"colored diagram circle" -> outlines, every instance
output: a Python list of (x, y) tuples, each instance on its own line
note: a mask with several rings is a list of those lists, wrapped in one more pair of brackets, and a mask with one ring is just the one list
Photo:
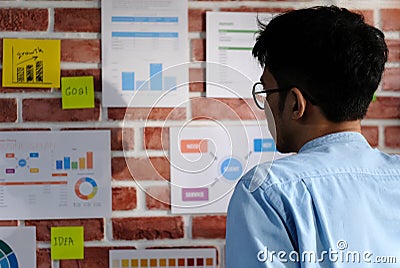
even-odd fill
[(234, 181), (241, 177), (241, 176), (243, 172), (243, 168), (242, 164), (238, 159), (231, 157), (230, 157), (222, 161), (222, 162), (220, 166), (220, 172), (222, 176), (226, 179), (230, 181)]
[[(96, 194), (98, 190), (98, 187), (96, 182), (94, 179), (87, 177), (83, 177), (78, 180), (75, 185), (75, 192), (78, 197), (83, 200), (89, 200), (93, 198)], [(81, 187), (81, 185), (89, 185), (92, 189), (92, 191), (88, 194), (83, 193)]]
[(18, 162), (18, 165), (21, 167), (25, 167), (27, 163), (28, 162), (24, 159), (20, 159)]
[(2, 240), (0, 240), (0, 267), (3, 268), (18, 268), (18, 262), (15, 254), (9, 245)]

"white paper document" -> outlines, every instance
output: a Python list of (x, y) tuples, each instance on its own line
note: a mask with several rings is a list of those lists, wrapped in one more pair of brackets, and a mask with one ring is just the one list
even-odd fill
[(233, 190), (238, 180), (249, 170), (257, 164), (273, 160), (283, 156), (276, 151), (274, 142), (265, 126), (223, 126), (170, 128), (170, 151), (171, 173), (171, 193), (172, 213), (223, 213), (227, 211), (227, 206)]
[(35, 227), (0, 227), (0, 268), (16, 268), (20, 267), (29, 268), (36, 268), (36, 232)]
[(111, 169), (110, 132), (103, 131), (44, 131), (0, 132), (0, 220), (11, 220), (61, 218), (84, 218), (107, 217), (111, 216)]
[(270, 21), (273, 14), (267, 13), (235, 12), (206, 12), (206, 56), (207, 62), (206, 77), (207, 81), (206, 88), (206, 93), (207, 97), (223, 98), (252, 98), (251, 91), (253, 83), (258, 82), (263, 70), (259, 65), (258, 61), (252, 56), (252, 49), (255, 43), (258, 29), (257, 22), (257, 17), (264, 22)]
[(102, 2), (102, 73), (103, 105), (107, 107), (174, 107), (188, 101), (188, 4), (186, 0), (108, 0)]

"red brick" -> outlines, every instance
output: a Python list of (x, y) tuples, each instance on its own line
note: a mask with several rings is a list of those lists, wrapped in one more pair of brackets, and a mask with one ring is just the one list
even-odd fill
[(144, 148), (150, 150), (169, 150), (169, 128), (157, 127), (145, 127), (144, 130), (144, 135), (143, 140), (144, 144)]
[(392, 91), (400, 91), (400, 68), (386, 68), (384, 72), (382, 80), (382, 84), (383, 90)]
[(389, 62), (400, 62), (400, 40), (386, 40), (387, 45), (389, 50), (388, 61)]
[(192, 52), (192, 58), (191, 56), (192, 61), (205, 61), (206, 59), (206, 50), (205, 52), (206, 47), (206, 43), (205, 39), (193, 39), (191, 40)]
[(118, 128), (115, 128), (111, 129), (111, 139), (112, 137), (111, 144), (111, 149), (114, 150), (133, 150), (134, 148), (134, 129), (132, 128), (124, 128), (122, 129)]
[(170, 210), (171, 208), (170, 193), (170, 187), (168, 186), (159, 186), (155, 187), (150, 187), (146, 189), (146, 208), (150, 210)]
[(112, 160), (112, 175), (113, 179), (120, 180), (132, 180), (132, 179), (141, 181), (142, 180), (170, 180), (170, 165), (168, 159), (164, 157), (137, 158), (129, 158), (117, 157), (113, 157)]
[(101, 43), (99, 39), (80, 40), (70, 39), (61, 40), (61, 61), (70, 62), (75, 62), (96, 63), (100, 63)]
[(101, 92), (102, 90), (102, 83), (101, 70), (99, 69), (79, 69), (75, 70), (61, 70), (61, 77), (66, 77), (85, 76), (93, 76), (94, 86), (94, 90), (97, 92)]
[(211, 9), (189, 9), (188, 13), (189, 25), (189, 32), (204, 32), (206, 29), (206, 12), (210, 10)]
[(190, 68), (189, 71), (189, 83), (190, 81), (189, 87), (189, 91), (192, 92), (205, 92), (206, 85), (205, 80), (206, 82), (205, 75), (205, 70), (200, 68)]
[(382, 9), (381, 12), (381, 19), (382, 29), (385, 31), (399, 31), (400, 29), (400, 9)]
[(84, 260), (60, 260), (60, 268), (76, 268), (80, 267), (89, 268), (109, 268), (109, 251), (111, 250), (134, 249), (134, 247), (84, 247)]
[(101, 12), (99, 8), (56, 8), (54, 12), (54, 31), (59, 32), (101, 32)]
[(62, 108), (61, 99), (24, 99), (23, 102), (22, 117), (25, 122), (29, 121), (42, 122), (53, 122), (76, 121), (98, 121), (100, 117), (100, 102), (97, 100), (95, 100), (95, 108), (91, 109), (71, 109), (63, 110)]
[(52, 267), (51, 262), (51, 254), (50, 249), (36, 249), (36, 252), (37, 268), (50, 268)]
[(87, 241), (100, 240), (104, 238), (104, 219), (61, 219), (59, 220), (26, 220), (25, 223), (26, 226), (36, 226), (36, 237), (37, 241), (50, 241), (51, 227), (66, 226), (84, 226), (84, 240)]
[(108, 108), (108, 116), (109, 120), (182, 120), (186, 119), (186, 108)]
[(14, 220), (1, 220), (0, 222), (0, 226), (18, 226), (18, 221)]
[(230, 8), (231, 7), (225, 8), (220, 8), (220, 11), (227, 12), (254, 12), (256, 16), (257, 11), (258, 12), (273, 13), (282, 13), (286, 11), (293, 10), (290, 8), (277, 8), (259, 7), (254, 7), (240, 6), (242, 7), (238, 7)]
[(130, 210), (135, 209), (137, 205), (137, 201), (136, 190), (134, 187), (115, 187), (113, 188), (112, 189), (112, 210)]
[(226, 230), (226, 216), (195, 216), (192, 220), (192, 237), (196, 239), (197, 238), (220, 239), (224, 239)]
[(361, 13), (364, 17), (366, 23), (370, 25), (374, 26), (374, 17), (373, 10), (352, 10), (352, 11)]
[(392, 97), (377, 97), (376, 101), (372, 102), (371, 103), (368, 110), (366, 117), (366, 118), (387, 119), (396, 119), (400, 118), (400, 98)]
[(361, 129), (363, 135), (371, 146), (373, 147), (377, 147), (379, 143), (379, 131), (378, 127), (374, 126), (362, 126)]
[(0, 99), (0, 122), (15, 122), (17, 119), (17, 104), (16, 99)]
[(384, 131), (385, 135), (385, 144), (387, 147), (396, 148), (400, 148), (400, 126), (387, 126)]
[(2, 8), (0, 11), (0, 31), (47, 31), (48, 27), (48, 9), (30, 9), (8, 8)]
[(253, 120), (258, 118), (263, 120), (265, 117), (264, 112), (256, 107), (253, 100), (235, 99), (222, 99), (206, 98), (200, 97), (202, 98), (194, 98), (191, 100), (192, 104), (192, 118), (195, 119), (227, 120)]
[(111, 134), (111, 150), (133, 150), (134, 148), (134, 129), (132, 128), (122, 128), (124, 129), (118, 128), (61, 128), (61, 130), (110, 130)]
[(136, 240), (145, 239), (149, 240), (160, 239), (178, 239), (184, 237), (184, 223), (181, 217), (175, 216), (177, 217), (149, 217), (127, 218), (116, 218), (112, 219), (113, 236), (115, 240)]

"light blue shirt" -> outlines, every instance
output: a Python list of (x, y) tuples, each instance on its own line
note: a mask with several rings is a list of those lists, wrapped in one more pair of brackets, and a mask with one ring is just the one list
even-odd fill
[(400, 156), (386, 154), (376, 149), (371, 148), (363, 136), (355, 132), (341, 132), (320, 137), (305, 144), (297, 154), (257, 166), (242, 177), (236, 187), (228, 208), (226, 243), (226, 268), (279, 267), (398, 267), (400, 263)]

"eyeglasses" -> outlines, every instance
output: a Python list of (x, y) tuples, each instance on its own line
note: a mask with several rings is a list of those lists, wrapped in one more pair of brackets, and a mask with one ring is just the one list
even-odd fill
[[(253, 85), (252, 92), (253, 98), (258, 108), (262, 110), (266, 109), (265, 108), (264, 104), (266, 99), (269, 93), (270, 94), (276, 92), (287, 91), (294, 87), (293, 85), (291, 86), (273, 89), (271, 89), (265, 90), (263, 85), (261, 82), (257, 82)], [(317, 105), (317, 103), (314, 98), (311, 97), (303, 91), (304, 90), (299, 89), (305, 98), (306, 99), (313, 105)]]
[(272, 89), (265, 90), (263, 85), (261, 82), (257, 82), (253, 85), (252, 92), (253, 98), (258, 108), (262, 109), (263, 111), (265, 107), (264, 106), (265, 100), (269, 94), (282, 91), (289, 90), (293, 87), (292, 86), (288, 87), (287, 87)]

